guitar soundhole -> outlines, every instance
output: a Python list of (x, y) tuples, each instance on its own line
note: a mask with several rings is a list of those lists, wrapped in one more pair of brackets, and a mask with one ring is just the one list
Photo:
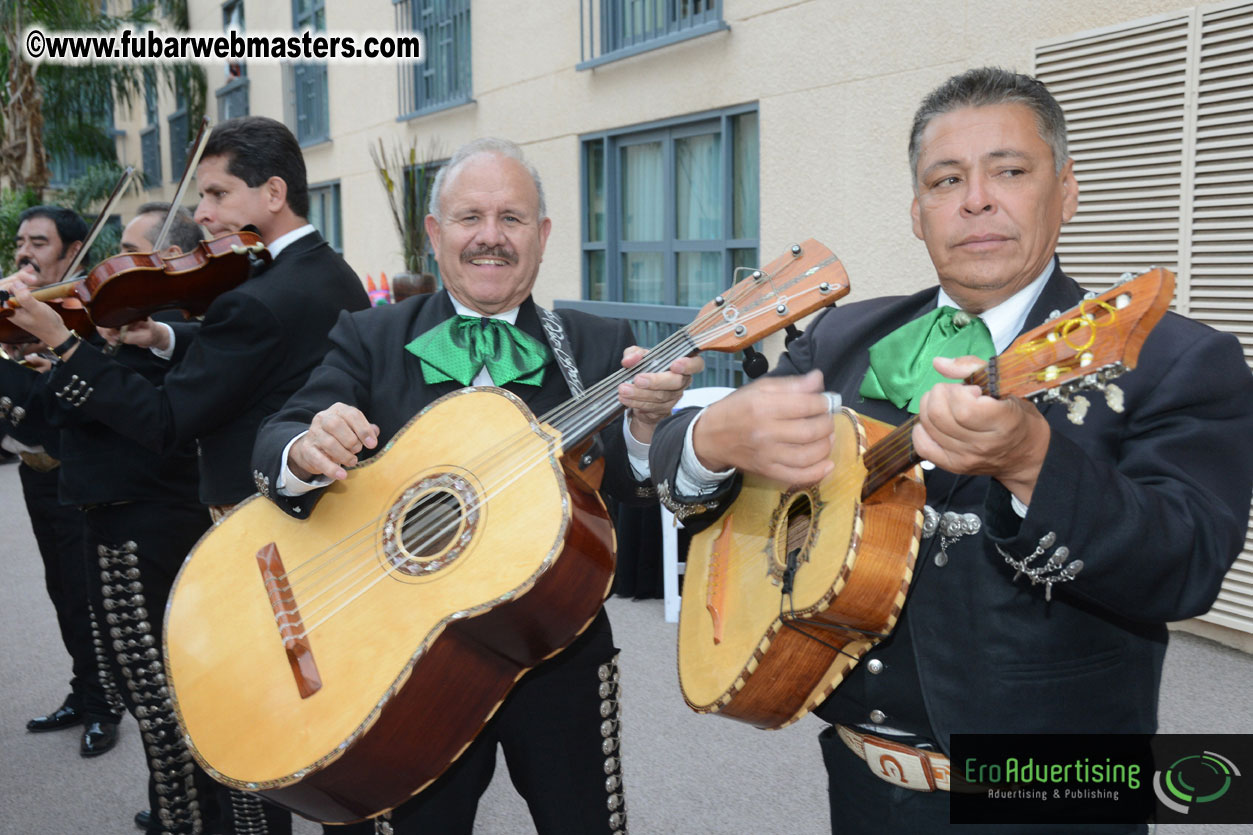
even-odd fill
[(786, 553), (790, 554), (794, 551), (802, 551), (808, 536), (812, 518), (812, 506), (807, 494), (801, 494), (788, 510), (786, 536)]
[(392, 506), (383, 529), (383, 552), (393, 572), (414, 577), (427, 577), (445, 568), (462, 555), (473, 538), (480, 516), (478, 499), (469, 482), (458, 474), (445, 473), (423, 478), (408, 488)]
[(411, 557), (420, 559), (433, 557), (442, 552), (457, 535), (460, 527), (461, 507), (457, 497), (447, 492), (426, 494), (416, 502), (404, 517), (401, 534), (402, 547)]
[(779, 504), (772, 515), (770, 535), (774, 544), (770, 555), (769, 574), (776, 584), (780, 583), (790, 568), (793, 574), (801, 564), (808, 561), (809, 544), (814, 533), (814, 504), (810, 492), (806, 490), (795, 493), (784, 493)]

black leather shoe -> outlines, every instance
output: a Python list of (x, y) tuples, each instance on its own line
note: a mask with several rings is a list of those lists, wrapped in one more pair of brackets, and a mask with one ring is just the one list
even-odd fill
[(46, 715), (33, 718), (27, 722), (26, 729), (31, 732), (45, 732), (80, 725), (82, 721), (82, 716), (76, 708), (64, 704), (54, 711)]
[(118, 726), (116, 722), (91, 722), (85, 726), (79, 753), (84, 757), (92, 757), (100, 755), (112, 749), (117, 742)]
[(146, 832), (151, 821), (151, 811), (146, 809), (135, 814), (134, 818), (134, 822), (137, 828)]

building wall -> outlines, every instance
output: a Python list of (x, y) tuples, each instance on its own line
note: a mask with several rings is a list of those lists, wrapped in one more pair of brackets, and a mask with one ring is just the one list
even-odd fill
[[(948, 76), (971, 66), (993, 64), (1029, 71), (1034, 42), (1180, 8), (1182, 0), (1044, 0), (1030, 3), (983, 0), (922, 4), (900, 0), (724, 0), (725, 30), (580, 72), (579, 0), (518, 5), (504, 0), (475, 0), (472, 6), (473, 103), (419, 118), (398, 122), (398, 79), (395, 64), (332, 63), (329, 70), (331, 140), (305, 149), (310, 182), (340, 181), (344, 255), (360, 275), (399, 271), (400, 249), (367, 149), (375, 141), (438, 140), (447, 151), (479, 135), (502, 135), (521, 143), (544, 176), (553, 228), (536, 296), (542, 302), (581, 297), (579, 134), (756, 101), (760, 112), (760, 257), (767, 262), (794, 241), (815, 236), (841, 255), (852, 280), (853, 299), (915, 290), (934, 281), (924, 249), (911, 235), (908, 211), (912, 194), (905, 153), (909, 120), (920, 97)], [(327, 29), (330, 34), (395, 30), (391, 0), (327, 1)], [(286, 118), (284, 68), (255, 62), (249, 64), (250, 113)], [(290, 4), (246, 0), (246, 26), (250, 34), (291, 30)], [(133, 124), (119, 108), (122, 158), (137, 161), (143, 102), (136, 103)], [(221, 29), (221, 5), (213, 0), (191, 0), (193, 30)], [(163, 149), (168, 148), (169, 95), (162, 94)], [(211, 91), (222, 83), (221, 67), (209, 67)], [(208, 113), (217, 114), (212, 91)]]

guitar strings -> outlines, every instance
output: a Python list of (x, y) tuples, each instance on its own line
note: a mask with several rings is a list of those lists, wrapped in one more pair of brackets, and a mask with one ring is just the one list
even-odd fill
[[(613, 409), (620, 408), (616, 403), (616, 388), (619, 383), (631, 375), (642, 373), (650, 359), (653, 365), (664, 369), (675, 359), (691, 352), (696, 346), (690, 337), (693, 328), (706, 326), (710, 321), (723, 318), (721, 312), (724, 308), (717, 308), (693, 322), (687, 329), (677, 332), (647, 354), (645, 360), (632, 369), (623, 369), (594, 386), (578, 398), (574, 398), (544, 417), (545, 422), (558, 423), (563, 416), (578, 412), (589, 402), (595, 402), (600, 396), (612, 389), (615, 394)], [(772, 311), (759, 310), (740, 319), (719, 326), (711, 332), (715, 338), (736, 329), (739, 325)], [(565, 433), (593, 428), (604, 420), (605, 416), (594, 413), (581, 422), (565, 429)], [(435, 530), (424, 545), (448, 532), (449, 528), (460, 523), (460, 515), (449, 523)], [(381, 516), (366, 523), (331, 547), (351, 539), (353, 535), (373, 526)], [(756, 286), (731, 294), (732, 307), (738, 299), (756, 291)], [(524, 460), (515, 467), (514, 472), (523, 472), (533, 467), (534, 463)], [(535, 458), (535, 463), (550, 459), (550, 451), (546, 450), (544, 456)], [(316, 556), (287, 574), (292, 575), (303, 566), (315, 560)], [(498, 489), (502, 489), (517, 480), (515, 476)], [(664, 365), (657, 361), (658, 356), (665, 357)], [(409, 530), (415, 524), (421, 524), (421, 519), (409, 524)], [(699, 338), (709, 338), (710, 334), (699, 334)], [(773, 287), (773, 275), (767, 278)], [(813, 290), (798, 292), (798, 297), (803, 294)], [(370, 541), (362, 544), (372, 544), (373, 536)], [(367, 565), (367, 572), (371, 569), (372, 565)]]
[[(552, 459), (550, 450), (545, 450), (544, 454), (538, 457), (532, 462), (524, 459), (514, 467), (513, 473), (520, 474), (530, 469), (536, 463)], [(431, 541), (447, 533), (450, 528), (454, 527), (460, 523), (460, 515), (456, 518), (451, 520), (446, 524), (431, 532), (432, 535), (428, 541), (417, 546), (419, 550)], [(498, 492), (513, 483), (519, 475), (514, 475), (514, 477), (509, 479), (506, 483), (496, 486), (496, 491)], [(676, 358), (690, 352), (690, 350), (686, 345), (673, 356)], [(585, 400), (594, 400), (596, 394), (592, 389), (582, 397)], [(600, 422), (600, 418), (593, 417), (586, 421), (587, 425), (593, 426)], [(678, 334), (678, 339), (672, 340), (676, 344), (681, 345), (687, 334)], [(362, 573), (369, 574), (373, 573), (374, 567), (372, 564), (367, 564), (365, 569)], [(608, 385), (602, 385), (597, 387), (607, 390), (612, 386), (616, 386), (616, 382), (611, 381)], [(634, 369), (627, 370), (627, 373), (639, 373), (639, 365)], [(493, 496), (489, 495), (484, 499), (480, 499), (479, 505)], [(649, 354), (658, 354), (657, 347)], [(754, 318), (757, 314), (751, 314), (748, 319)], [(673, 360), (667, 359), (666, 365)], [(734, 323), (729, 327), (734, 328)], [(393, 569), (397, 568), (401, 566), (394, 566)], [(386, 573), (390, 576), (390, 570)], [(316, 623), (310, 630), (316, 627)], [(724, 331), (727, 329), (719, 327)], [(506, 475), (512, 475), (507, 472)], [(421, 519), (416, 521), (420, 523)], [(365, 527), (369, 526), (368, 522)]]
[[(892, 441), (891, 437), (884, 439), (889, 442), (886, 446), (881, 443), (875, 445), (872, 449), (867, 451), (867, 458), (871, 457), (871, 452), (878, 452), (882, 450), (889, 453), (888, 457), (890, 461), (890, 453), (893, 451)], [(459, 518), (453, 520), (441, 528), (433, 532), (431, 539), (428, 539), (428, 543), (432, 541), (447, 532), (449, 526), (456, 526), (459, 522)], [(905, 449), (911, 445), (908, 433), (904, 433), (900, 438), (899, 445), (900, 449)], [(977, 378), (981, 376), (982, 372), (975, 372), (977, 373), (967, 380), (973, 383), (978, 383), (979, 381)], [(373, 573), (373, 566), (368, 563), (363, 573), (368, 574)], [(528, 464), (524, 461), (521, 466), (524, 469), (529, 468), (530, 464)], [(871, 471), (877, 476), (879, 473), (878, 467)], [(898, 465), (895, 469), (897, 471), (904, 469)], [(314, 627), (310, 627), (310, 631), (318, 625), (321, 625), (316, 623)], [(869, 473), (865, 480), (869, 481)], [(1012, 358), (1006, 358), (1010, 360), (1012, 366)], [(387, 571), (387, 575), (390, 575), (391, 571)], [(345, 602), (345, 605), (352, 600)], [(509, 484), (511, 484), (513, 480), (510, 480)], [(841, 479), (842, 483), (845, 479)], [(508, 487), (507, 483), (504, 487)], [(658, 349), (654, 349), (655, 352)], [(894, 472), (891, 474), (895, 474), (895, 470)], [(325, 623), (325, 620), (321, 621)]]
[[(515, 466), (512, 472), (506, 472), (505, 476), (513, 476), (506, 482), (495, 487), (496, 492), (506, 488), (512, 484), (519, 476), (533, 467), (535, 463), (543, 462), (551, 459), (551, 454), (550, 450), (545, 450), (544, 454), (535, 458), (534, 461), (524, 459)], [(454, 527), (460, 523), (460, 515), (455, 519), (453, 519), (443, 526), (433, 531), (431, 537), (425, 542), (419, 544), (416, 549), (419, 550), (423, 547), (444, 534), (448, 533), (449, 529)], [(375, 569), (373, 563), (367, 563), (362, 573), (367, 575), (372, 574)], [(669, 340), (680, 346), (686, 335), (681, 333), (675, 335), (679, 338), (673, 340)], [(590, 400), (595, 398), (595, 393), (590, 389), (582, 398), (586, 400)], [(597, 418), (593, 417), (586, 421), (587, 425), (592, 426), (601, 421)], [(481, 506), (485, 501), (493, 497), (490, 490), (485, 498), (479, 500), (477, 504)], [(688, 352), (688, 348), (685, 345), (680, 352), (676, 352), (674, 359)], [(612, 387), (616, 387), (616, 383), (612, 382), (608, 385), (599, 386), (599, 388), (607, 390)], [(750, 319), (764, 312), (760, 311), (757, 313), (751, 314), (745, 318)], [(626, 370), (629, 373), (638, 373), (638, 365), (636, 369)], [(397, 565), (387, 572), (385, 576), (390, 575), (391, 571), (401, 566)], [(726, 327), (720, 326), (719, 330), (726, 333)], [(654, 348), (652, 354), (657, 353), (657, 348)], [(733, 329), (735, 325), (733, 322), (729, 327)], [(365, 527), (369, 527), (373, 523), (367, 523)], [(371, 542), (364, 544), (372, 544), (373, 537), (371, 537)], [(311, 613), (309, 618), (313, 618), (313, 613)], [(336, 597), (342, 596), (343, 590), (341, 590), (341, 594)], [(666, 363), (668, 365), (671, 360), (667, 360)], [(317, 627), (314, 625), (310, 630)], [(322, 610), (318, 610), (318, 615)]]
[[(568, 413), (575, 412), (588, 401), (592, 401), (611, 387), (616, 388), (620, 380), (631, 374), (643, 373), (641, 370), (648, 360), (652, 359), (657, 356), (666, 354), (661, 350), (671, 339), (665, 340), (646, 355), (645, 361), (640, 363), (633, 369), (625, 369), (613, 375), (590, 389), (583, 395), (578, 398), (573, 398), (565, 404), (549, 414), (555, 416), (560, 415), (563, 409)], [(421, 547), (423, 547), (448, 532), (449, 527), (455, 528), (460, 522), (460, 514), (457, 517), (439, 528), (437, 528)], [(884, 448), (885, 456), (888, 460), (886, 463), (891, 463), (893, 449), (890, 443), (886, 448), (881, 444), (877, 444), (872, 449), (867, 451), (867, 457), (870, 457), (871, 453)], [(912, 446), (908, 433), (904, 433), (898, 444), (901, 451)], [(535, 465), (525, 460), (515, 468), (514, 472), (526, 471)], [(602, 420), (604, 416), (598, 417), (594, 416), (586, 421), (587, 425), (594, 426)], [(506, 488), (512, 484), (520, 475), (509, 479), (508, 481), (497, 488), (497, 492)], [(328, 616), (328, 618), (333, 615), (358, 596), (366, 590), (362, 588), (362, 591), (346, 602)], [(1009, 354), (1001, 358), (1008, 362), (1009, 366), (1012, 367), (1014, 358)], [(967, 382), (979, 384), (975, 378), (980, 376), (980, 372), (976, 372), (976, 374), (967, 379)], [(688, 334), (682, 331), (678, 331), (674, 336), (682, 338), (687, 336)], [(1014, 378), (1011, 373), (1010, 375), (1004, 375), (1003, 378), (1012, 383)], [(366, 573), (372, 573), (373, 567), (370, 563), (366, 565)], [(388, 576), (399, 566), (399, 564), (386, 572), (383, 576)], [(479, 501), (480, 506), (493, 496), (489, 494), (486, 498)], [(325, 618), (320, 623), (310, 627), (306, 630), (306, 634), (318, 625), (325, 622)], [(1029, 379), (1037, 373), (1032, 371), (1032, 374), (1024, 375), (1022, 379)], [(555, 423), (557, 420), (549, 418), (543, 422)], [(880, 471), (879, 468), (874, 468), (871, 472), (878, 475)], [(541, 458), (536, 461), (546, 460), (550, 457), (546, 454)], [(406, 526), (408, 533), (412, 527), (412, 523)], [(758, 313), (748, 317), (750, 318), (766, 311), (758, 311)], [(710, 317), (718, 315), (711, 311)], [(373, 582), (377, 582), (384, 577), (380, 577)], [(364, 527), (368, 527), (373, 523), (368, 523)], [(667, 365), (674, 360), (667, 360)], [(891, 436), (885, 440), (892, 441)], [(370, 583), (366, 588), (368, 588), (374, 584)], [(680, 343), (681, 339), (673, 341)], [(986, 380), (986, 374), (983, 374), (984, 379)], [(675, 358), (684, 354), (680, 353)], [(421, 521), (415, 520), (415, 524)], [(694, 322), (693, 327), (698, 323)], [(771, 284), (773, 287), (773, 280)]]
[[(450, 526), (455, 527), (459, 522), (459, 517), (451, 521), (447, 524), (433, 532), (431, 538), (427, 540), (428, 543), (436, 539), (440, 536), (447, 532)], [(880, 450), (884, 450), (890, 452), (892, 449), (891, 437), (884, 439), (889, 442), (886, 446), (883, 444), (876, 444), (872, 449), (867, 451), (866, 457), (870, 458), (872, 452), (879, 452)], [(903, 449), (910, 446), (910, 441), (907, 433), (902, 436), (899, 446)], [(968, 382), (976, 383), (980, 382), (976, 379), (980, 376), (980, 372), (975, 372), (977, 373), (970, 378), (968, 378)], [(363, 572), (363, 573), (368, 574), (373, 573), (373, 565), (367, 564)], [(521, 466), (524, 470), (531, 466), (524, 461)], [(878, 472), (878, 468), (874, 468), (870, 471), (877, 476)], [(513, 479), (511, 479), (508, 483), (502, 486), (502, 489), (512, 483)], [(321, 624), (316, 624), (308, 629), (310, 631), (318, 625)], [(898, 466), (894, 469), (897, 471), (904, 468)], [(869, 473), (868, 477), (864, 480), (869, 481)], [(352, 600), (345, 602), (345, 605)], [(388, 571), (388, 575), (390, 575), (391, 571)], [(888, 457), (890, 462), (890, 454)], [(658, 349), (654, 349), (655, 352)]]

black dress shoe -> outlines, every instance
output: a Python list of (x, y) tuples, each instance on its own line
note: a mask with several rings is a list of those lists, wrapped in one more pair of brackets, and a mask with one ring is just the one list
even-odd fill
[(151, 810), (145, 809), (135, 814), (134, 819), (135, 825), (141, 830), (147, 830), (151, 821)]
[(80, 725), (82, 721), (82, 717), (79, 711), (74, 707), (64, 704), (49, 714), (31, 719), (26, 725), (27, 730), (31, 732), (45, 732)]
[(118, 726), (116, 722), (91, 722), (85, 726), (79, 753), (84, 757), (92, 757), (100, 755), (112, 749), (117, 742)]

